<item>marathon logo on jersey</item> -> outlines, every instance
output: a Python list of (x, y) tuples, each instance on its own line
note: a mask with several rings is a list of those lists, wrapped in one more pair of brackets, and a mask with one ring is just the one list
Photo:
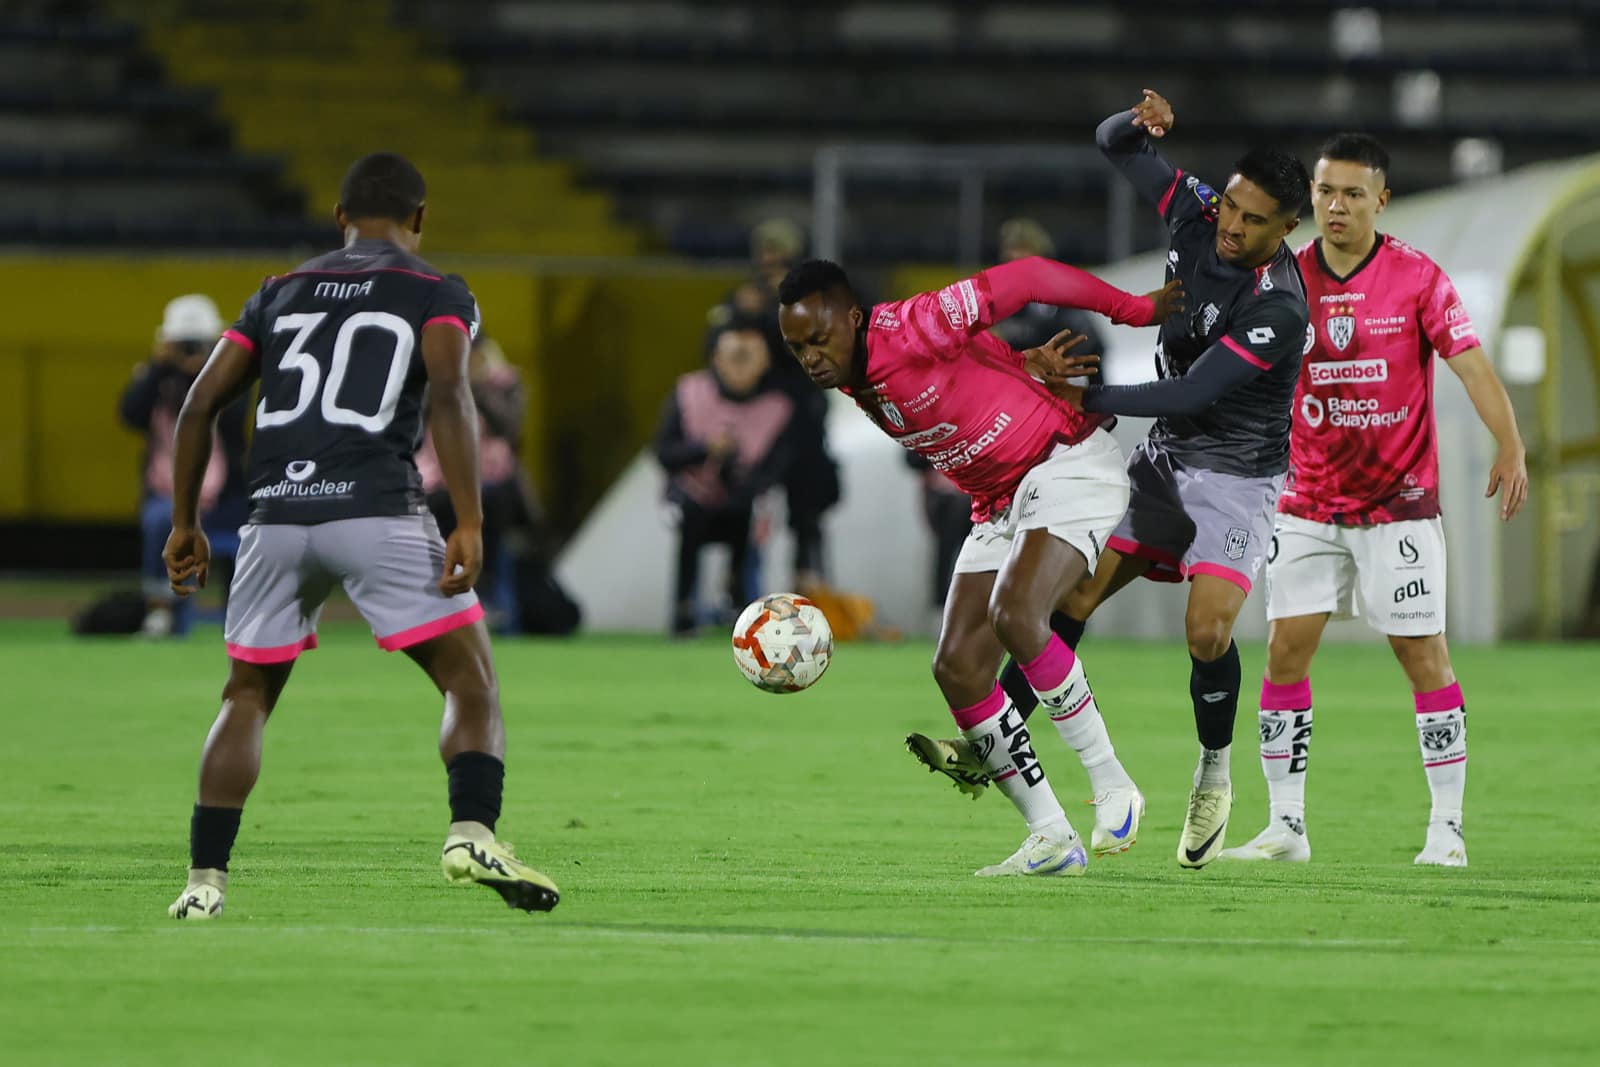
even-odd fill
[(1044, 779), (1044, 773), (1031, 746), (1031, 736), (1015, 706), (1009, 705), (999, 721), (1000, 734), (1007, 741), (1007, 750), (1017, 772), (1030, 787), (1037, 785)]
[(372, 294), (373, 280), (369, 278), (363, 282), (320, 282), (315, 285), (313, 292), (313, 298), (342, 300)]
[(289, 499), (323, 500), (333, 498), (348, 498), (353, 496), (356, 481), (323, 480), (311, 482), (318, 468), (314, 460), (297, 460), (287, 463), (285, 470), (285, 480), (253, 491), (249, 497), (254, 500)]
[(952, 329), (963, 330), (979, 322), (979, 302), (975, 285), (971, 279), (967, 279), (939, 291), (937, 295), (943, 312)]
[(1325, 332), (1331, 344), (1339, 351), (1344, 352), (1353, 340), (1355, 328), (1354, 308), (1348, 305), (1332, 307), (1332, 313), (1325, 323)]
[(1383, 359), (1367, 359), (1361, 360), (1317, 362), (1308, 364), (1309, 384), (1315, 386), (1382, 383), (1388, 381), (1388, 362)]

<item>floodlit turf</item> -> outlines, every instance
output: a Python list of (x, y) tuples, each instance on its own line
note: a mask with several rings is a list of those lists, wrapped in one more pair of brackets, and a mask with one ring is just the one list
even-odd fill
[[(819, 687), (800, 696), (765, 696), (738, 678), (723, 641), (679, 644), (644, 638), (498, 645), (511, 748), (504, 836), (561, 884), (564, 903), (550, 916), (509, 912), (491, 891), (447, 886), (438, 873), (445, 779), (433, 748), (438, 700), (406, 658), (379, 653), (356, 627), (329, 627), (323, 648), (304, 657), (268, 735), (263, 780), (245, 815), (223, 920), (183, 925), (164, 914), (182, 884), (194, 765), (226, 667), (215, 629), (186, 643), (72, 642), (53, 624), (2, 624), (7, 742), (0, 749), (0, 1060), (21, 1064), (841, 1064), (1592, 1064), (1600, 1033), (1600, 867), (1595, 854), (1593, 647), (1460, 650), (1456, 664), (1469, 700), (1472, 757), (1466, 823), (1473, 867), (1463, 872), (1413, 869), (1427, 808), (1409, 697), (1383, 648), (1329, 648), (1316, 669), (1317, 725), (1310, 789), (1313, 865), (1176, 867), (1173, 856), (1194, 754), (1182, 648), (1089, 641), (1083, 650), (1121, 755), (1150, 800), (1139, 846), (1071, 881), (975, 880), (970, 871), (1009, 853), (1024, 831), (997, 793), (970, 803), (903, 754), (901, 735), (948, 725), (927, 674), (928, 647), (844, 647)], [(1231, 842), (1244, 841), (1265, 822), (1252, 707), (1262, 650), (1248, 646)], [(1091, 822), (1077, 762), (1046, 724), (1040, 756), (1079, 827)]]

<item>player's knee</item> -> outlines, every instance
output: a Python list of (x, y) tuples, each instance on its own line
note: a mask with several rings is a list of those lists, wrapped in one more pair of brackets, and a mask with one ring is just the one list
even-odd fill
[(1013, 599), (999, 594), (999, 590), (989, 606), (989, 620), (992, 628), (1003, 646), (1014, 655), (1018, 648), (1032, 649), (1047, 643), (1049, 635), (1047, 619), (1030, 605), (1020, 604)]
[(1422, 637), (1408, 637), (1390, 636), (1389, 643), (1402, 667), (1410, 679), (1425, 685), (1443, 685), (1449, 683), (1439, 680), (1451, 674), (1447, 647), (1441, 634)]
[(966, 692), (982, 681), (982, 671), (975, 658), (962, 652), (959, 647), (942, 645), (936, 650), (932, 663), (932, 672), (937, 686), (945, 694)]
[(1309, 662), (1311, 650), (1307, 642), (1298, 640), (1292, 635), (1281, 629), (1274, 629), (1269, 636), (1268, 649), (1268, 673), (1274, 675), (1283, 672), (1304, 674), (1304, 668)]
[(1193, 657), (1204, 662), (1214, 661), (1225, 653), (1231, 641), (1231, 627), (1227, 621), (1212, 615), (1190, 614), (1185, 619), (1186, 636), (1190, 653)]
[(273, 703), (268, 687), (257, 680), (241, 678), (233, 674), (225, 683), (221, 696), (224, 709), (233, 713), (247, 712), (265, 715), (271, 712)]

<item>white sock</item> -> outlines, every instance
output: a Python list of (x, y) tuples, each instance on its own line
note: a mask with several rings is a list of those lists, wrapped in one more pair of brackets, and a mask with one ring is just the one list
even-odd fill
[(1231, 783), (1230, 772), (1231, 744), (1218, 749), (1201, 748), (1201, 755), (1193, 778), (1194, 788), (1199, 789), (1216, 789), (1228, 787)]
[(1274, 826), (1284, 819), (1303, 830), (1305, 814), (1304, 796), (1313, 718), (1311, 689), (1308, 678), (1292, 685), (1277, 685), (1264, 680), (1259, 717), (1261, 744), (1261, 764), (1268, 788), (1270, 807), (1269, 819)]
[(1461, 823), (1466, 774), (1467, 744), (1464, 705), (1459, 685), (1453, 684), (1442, 689), (1415, 693), (1416, 719), (1421, 755), (1432, 798), (1430, 821), (1451, 820)]
[[(955, 713), (959, 724), (964, 720), (973, 724), (962, 727), (962, 735), (970, 744), (994, 783), (1019, 811), (1030, 831), (1055, 841), (1065, 841), (1075, 834), (1037, 759), (1027, 727), (1011, 700), (996, 686), (997, 701), (993, 695), (982, 704)], [(980, 710), (997, 709), (979, 720), (972, 714)]]
[(1078, 658), (1063, 683), (1048, 692), (1035, 691), (1063, 740), (1076, 751), (1089, 778), (1092, 789), (1097, 795), (1113, 788), (1133, 788), (1133, 782), (1116, 755), (1106, 727), (1086, 678), (1082, 662)]

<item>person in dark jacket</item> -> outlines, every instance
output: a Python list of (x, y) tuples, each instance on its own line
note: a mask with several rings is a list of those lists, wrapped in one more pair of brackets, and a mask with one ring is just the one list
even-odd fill
[[(225, 327), (214, 302), (202, 294), (189, 294), (172, 299), (166, 306), (151, 357), (137, 366), (118, 403), (121, 422), (145, 437), (142, 473), (143, 496), (140, 509), (142, 582), (148, 609), (143, 630), (148, 637), (187, 632), (190, 605), (171, 591), (162, 553), (172, 522), (172, 466), (174, 431), (183, 400)], [(218, 419), (212, 453), (200, 494), (201, 520), (218, 556), (233, 556), (228, 546), (237, 544), (237, 528), (244, 523), (248, 508), (245, 475), (247, 401), (241, 400), (226, 408)]]

